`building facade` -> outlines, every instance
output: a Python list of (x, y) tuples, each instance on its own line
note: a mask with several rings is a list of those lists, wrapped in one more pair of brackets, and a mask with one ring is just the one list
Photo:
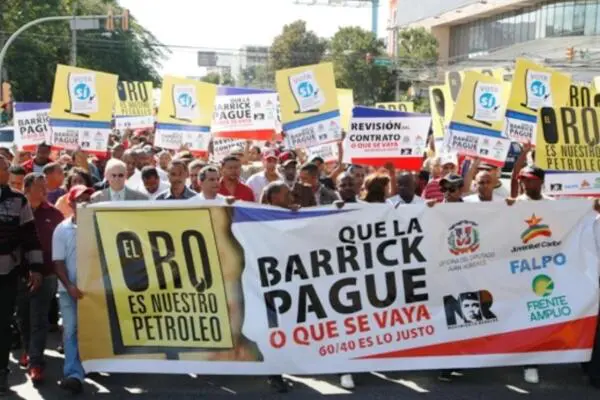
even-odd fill
[[(590, 42), (589, 38), (600, 34), (600, 0), (421, 0), (399, 0), (395, 23), (399, 28), (420, 26), (429, 29), (438, 40), (440, 59), (455, 62), (493, 53), (498, 50), (528, 42), (553, 38), (586, 37), (586, 43)], [(566, 48), (557, 49), (561, 54), (565, 53)], [(530, 50), (535, 52), (535, 41)], [(579, 43), (575, 39), (570, 46)], [(568, 42), (561, 40), (561, 45)]]

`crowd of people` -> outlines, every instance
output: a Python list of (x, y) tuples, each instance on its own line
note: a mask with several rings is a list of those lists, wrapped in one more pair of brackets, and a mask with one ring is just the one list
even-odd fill
[[(332, 205), (341, 208), (347, 203), (386, 203), (393, 207), (409, 204), (426, 204), (430, 206), (440, 203), (503, 201), (510, 205), (517, 201), (553, 200), (543, 193), (544, 171), (534, 165), (531, 146), (526, 145), (515, 164), (509, 189), (502, 184), (500, 168), (476, 160), (465, 160), (451, 154), (436, 154), (432, 141), (421, 171), (398, 171), (390, 164), (380, 168), (342, 163), (343, 151), (339, 145), (337, 162), (327, 163), (320, 157), (308, 158), (304, 152), (286, 150), (276, 143), (268, 143), (262, 148), (249, 142), (242, 148), (235, 149), (217, 161), (213, 156), (199, 157), (184, 149), (174, 152), (153, 147), (152, 131), (139, 130), (112, 137), (107, 156), (92, 156), (80, 150), (57, 152), (43, 142), (32, 153), (0, 147), (0, 203), (2, 207), (0, 237), (0, 344), (0, 395), (8, 393), (9, 353), (14, 350), (19, 363), (36, 386), (45, 380), (44, 352), (48, 332), (60, 329), (62, 334), (61, 350), (65, 355), (63, 376), (59, 386), (72, 393), (81, 393), (85, 372), (79, 359), (77, 339), (77, 300), (86, 295), (78, 289), (76, 279), (77, 261), (76, 252), (77, 206), (86, 203), (147, 200), (184, 200), (198, 202), (212, 201), (230, 204), (236, 201), (258, 202), (291, 210), (309, 207)], [(592, 362), (585, 365), (591, 384), (600, 389), (600, 353), (598, 343)], [(526, 366), (523, 378), (530, 383), (539, 383), (537, 366)], [(280, 376), (271, 376), (268, 381), (278, 391), (287, 391), (290, 385)], [(340, 377), (341, 387), (354, 389), (353, 375), (345, 374)], [(440, 371), (439, 380), (452, 381), (456, 371)]]

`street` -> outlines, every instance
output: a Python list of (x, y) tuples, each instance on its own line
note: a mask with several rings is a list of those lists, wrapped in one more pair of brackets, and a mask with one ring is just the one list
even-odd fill
[[(526, 396), (533, 399), (555, 400), (572, 399), (598, 399), (600, 391), (588, 385), (579, 365), (563, 365), (541, 366), (540, 371), (541, 384), (533, 385), (524, 383), (521, 369), (517, 367), (480, 369), (468, 371), (451, 383), (439, 382), (435, 371), (426, 371), (367, 373), (355, 376), (356, 389), (354, 396), (363, 399), (411, 399), (424, 398), (434, 400), (467, 399), (504, 400)], [(167, 399), (224, 398), (234, 396), (243, 399), (282, 398), (289, 399), (303, 399), (319, 397), (325, 395), (351, 395), (350, 391), (341, 388), (338, 377), (334, 375), (301, 377), (295, 376), (287, 377), (295, 384), (288, 394), (277, 394), (266, 384), (266, 377), (248, 376), (218, 376), (115, 374), (91, 374), (87, 379), (81, 399), (90, 399), (102, 396), (118, 399), (141, 395), (150, 399)], [(62, 355), (55, 351), (59, 333), (51, 333), (49, 349), (46, 353), (48, 362), (45, 384), (36, 389), (17, 366), (18, 351), (12, 353), (10, 384), (17, 395), (9, 398), (19, 398), (31, 400), (64, 398), (65, 394), (55, 383), (61, 378), (62, 364)]]

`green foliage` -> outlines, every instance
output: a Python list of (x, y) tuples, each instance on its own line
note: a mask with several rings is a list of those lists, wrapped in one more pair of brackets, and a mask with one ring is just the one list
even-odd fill
[[(123, 80), (153, 81), (157, 85), (161, 80), (157, 68), (166, 55), (167, 51), (152, 34), (136, 22), (132, 15), (130, 21), (130, 31), (124, 32), (119, 29), (120, 24), (115, 20), (117, 30), (113, 32), (104, 32), (103, 27), (98, 31), (77, 31), (77, 66), (117, 74)], [(43, 23), (28, 30), (17, 39), (10, 48), (4, 64), (13, 87), (14, 98), (18, 101), (51, 101), (56, 64), (70, 64), (71, 33), (68, 21)], [(39, 17), (69, 15), (73, 13), (74, 0), (0, 0), (1, 30), (5, 38), (24, 24)], [(79, 0), (77, 15), (91, 15), (106, 14), (110, 6), (116, 15), (120, 14), (117, 0)]]
[(274, 75), (274, 71), (267, 66), (269, 65), (262, 65), (258, 66), (251, 66), (246, 68), (241, 71), (241, 75), (239, 80), (238, 85), (242, 87), (249, 87), (265, 89), (271, 89), (275, 88)]
[(438, 41), (433, 35), (424, 28), (410, 28), (402, 30), (398, 33), (398, 52), (399, 66), (411, 80), (419, 80), (421, 74), (428, 73), (435, 69), (439, 57), (438, 50)]
[(343, 27), (332, 38), (329, 46), (331, 59), (334, 64), (336, 83), (336, 87), (353, 89), (355, 104), (372, 105), (376, 102), (393, 99), (394, 79), (391, 71), (385, 67), (376, 66), (372, 63), (367, 63), (366, 57), (368, 53), (373, 57), (386, 57), (384, 44), (370, 32), (359, 27)]
[(270, 49), (270, 68), (275, 71), (282, 69), (291, 68), (299, 66), (315, 64), (320, 62), (324, 54), (327, 47), (327, 41), (318, 37), (314, 32), (306, 30), (306, 21), (299, 20), (284, 26), (282, 33), (275, 38)]
[(212, 72), (201, 78), (201, 80), (205, 82), (223, 86), (235, 86), (235, 81), (229, 72), (222, 75), (216, 72)]

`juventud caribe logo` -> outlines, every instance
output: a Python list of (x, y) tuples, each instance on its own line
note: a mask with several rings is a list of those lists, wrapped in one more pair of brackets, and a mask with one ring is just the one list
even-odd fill
[(541, 274), (533, 278), (531, 285), (533, 292), (539, 299), (527, 302), (527, 308), (530, 315), (530, 321), (542, 321), (556, 319), (571, 315), (572, 310), (565, 295), (552, 296), (555, 292), (555, 282), (549, 275)]
[(522, 232), (520, 237), (523, 245), (513, 247), (511, 251), (512, 253), (543, 248), (557, 247), (561, 245), (561, 241), (551, 240), (552, 241), (542, 240), (538, 240), (541, 238), (552, 238), (552, 231), (548, 224), (542, 223), (543, 218), (535, 215), (535, 212), (532, 216), (524, 221), (527, 225), (527, 228)]

